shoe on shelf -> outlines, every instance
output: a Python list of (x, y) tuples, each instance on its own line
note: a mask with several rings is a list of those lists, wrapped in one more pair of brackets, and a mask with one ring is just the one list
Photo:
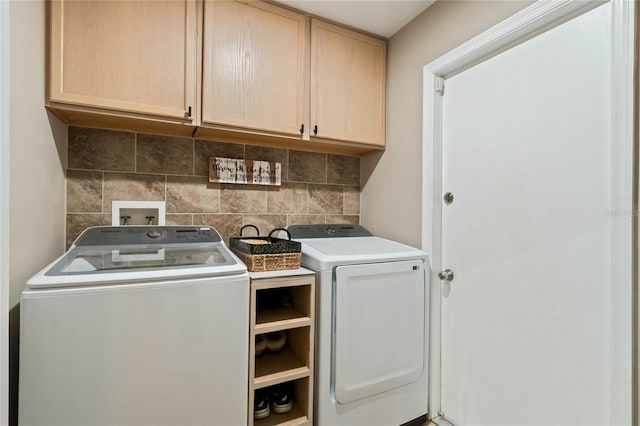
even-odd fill
[(292, 307), (293, 305), (293, 298), (290, 290), (286, 288), (282, 288), (280, 294), (279, 293), (280, 306), (283, 307)]
[(293, 406), (293, 390), (291, 384), (284, 384), (271, 387), (270, 392), (269, 399), (274, 412), (277, 413), (286, 413), (292, 410)]
[(257, 311), (277, 309), (281, 307), (293, 307), (291, 291), (285, 288), (275, 288), (273, 289), (265, 289), (257, 292), (256, 301), (256, 307)]
[(256, 305), (258, 311), (265, 310), (265, 309), (270, 310), (276, 309), (280, 307), (280, 301), (277, 292), (278, 289), (265, 289), (257, 292)]
[(254, 419), (259, 420), (265, 418), (270, 415), (269, 393), (264, 390), (255, 391), (254, 408)]
[(267, 346), (267, 341), (264, 335), (256, 335), (255, 338), (255, 355), (258, 356), (262, 354), (265, 350)]
[(266, 349), (271, 352), (278, 352), (285, 346), (286, 340), (286, 333), (283, 331), (279, 331), (275, 332), (266, 334)]

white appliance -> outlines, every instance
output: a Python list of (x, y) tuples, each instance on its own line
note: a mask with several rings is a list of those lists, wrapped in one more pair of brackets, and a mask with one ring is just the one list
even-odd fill
[(426, 253), (414, 248), (374, 236), (360, 225), (296, 225), (288, 227), (292, 238), (302, 243), (302, 266), (317, 272), (317, 330), (315, 383), (315, 404), (316, 424), (320, 426), (390, 426), (403, 424), (426, 414), (428, 394), (428, 265)]
[(19, 421), (20, 425), (155, 425), (247, 425), (249, 282), (246, 267), (225, 246), (216, 230), (210, 227), (144, 226), (88, 228), (67, 252), (29, 280), (21, 298)]

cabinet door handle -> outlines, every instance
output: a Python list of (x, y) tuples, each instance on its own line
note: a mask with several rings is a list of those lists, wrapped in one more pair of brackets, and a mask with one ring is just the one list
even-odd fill
[(301, 124), (300, 130), (300, 134), (303, 134), (304, 132), (304, 124)]
[(186, 113), (187, 117), (191, 117), (192, 115), (192, 107), (190, 106), (189, 105)]
[(319, 126), (315, 125), (313, 131), (314, 135), (317, 135), (318, 131), (318, 127)]

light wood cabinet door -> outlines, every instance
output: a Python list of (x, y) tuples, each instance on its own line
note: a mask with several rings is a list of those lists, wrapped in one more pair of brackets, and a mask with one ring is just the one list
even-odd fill
[(110, 111), (138, 113), (190, 123), (196, 115), (197, 75), (197, 3), (192, 0), (132, 1), (100, 1), (54, 0), (50, 2), (50, 62), (48, 102), (60, 106), (69, 105), (89, 107)]
[(267, 3), (252, 1), (243, 2), (223, 0), (210, 0), (205, 2), (204, 16), (202, 124), (227, 126), (293, 135), (299, 135), (303, 119), (305, 46), (305, 16)]
[(385, 92), (386, 42), (325, 22), (312, 19), (311, 30), (311, 129), (311, 137), (356, 142), (381, 146), (385, 146)]

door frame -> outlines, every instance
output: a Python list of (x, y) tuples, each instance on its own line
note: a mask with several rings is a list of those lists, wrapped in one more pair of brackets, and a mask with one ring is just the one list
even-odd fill
[(10, 2), (0, 1), (0, 424), (8, 424), (9, 413), (9, 284), (9, 177), (10, 117), (10, 77), (9, 73), (10, 65)]
[[(430, 312), (429, 418), (435, 419), (436, 424), (448, 424), (442, 411), (441, 390), (442, 377), (441, 368), (441, 288), (437, 273), (442, 267), (441, 229), (442, 179), (442, 95), (447, 79), (527, 40), (607, 2), (600, 0), (585, 1), (569, 0), (550, 2), (542, 0), (535, 3), (423, 67), (422, 219), (422, 247), (430, 256), (431, 267)], [(632, 297), (637, 278), (634, 269), (636, 223), (633, 212), (637, 206), (634, 177), (638, 167), (634, 155), (634, 79), (635, 3), (624, 0), (610, 0), (612, 8), (612, 75), (617, 76), (612, 82), (612, 140), (617, 141), (612, 150), (612, 230), (611, 283), (624, 283), (612, 287), (611, 296), (612, 309), (611, 398), (611, 424), (631, 425), (633, 416), (632, 381), (638, 381), (633, 372), (633, 316), (635, 307)]]

